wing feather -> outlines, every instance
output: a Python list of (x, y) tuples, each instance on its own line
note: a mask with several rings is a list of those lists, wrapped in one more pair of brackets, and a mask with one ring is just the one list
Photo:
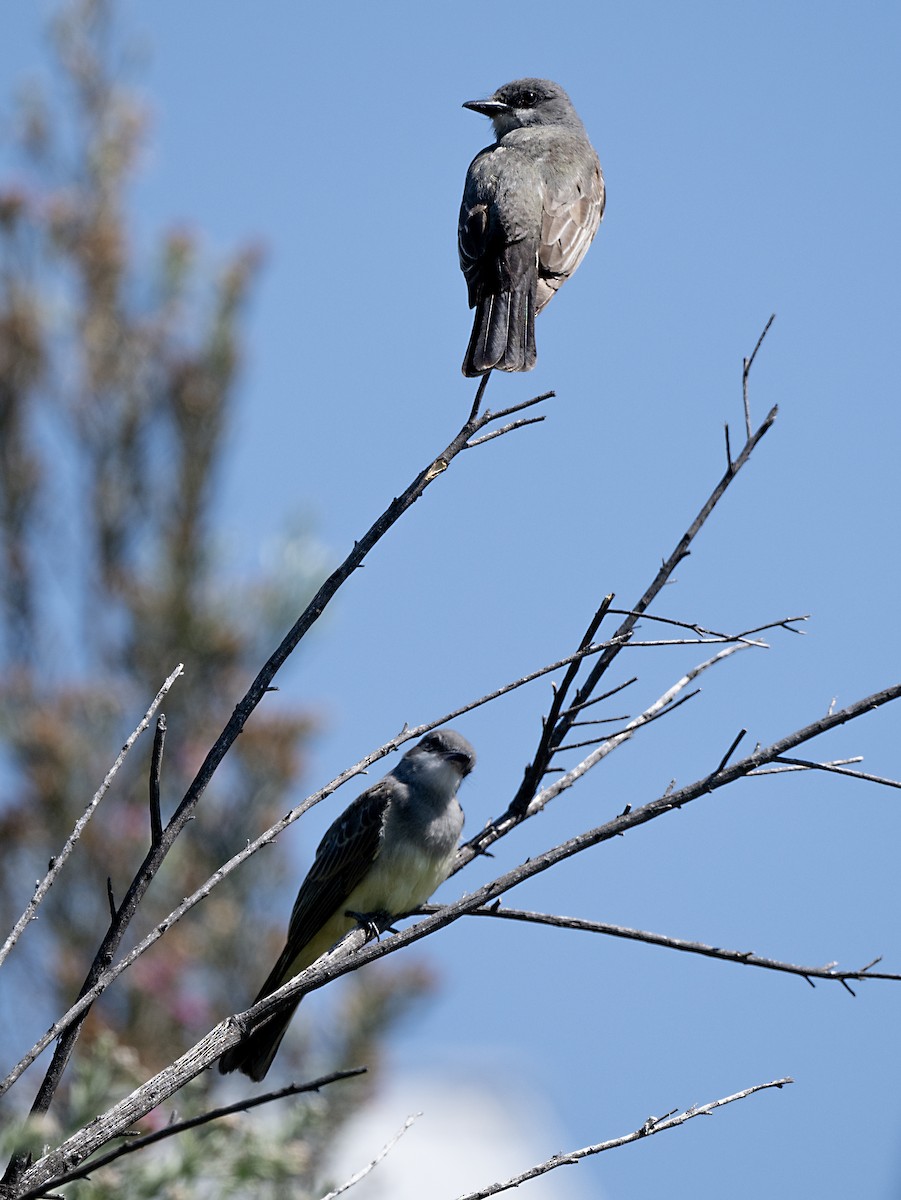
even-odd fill
[(595, 158), (593, 169), (588, 178), (577, 181), (572, 187), (556, 192), (549, 192), (545, 202), (538, 255), (539, 269), (538, 312), (544, 307), (559, 287), (577, 268), (587, 251), (597, 231), (603, 214), (605, 195), (604, 183), (599, 164)]
[(299, 890), (291, 916), (285, 948), (257, 996), (257, 1001), (281, 986), (304, 947), (314, 938), (366, 875), (381, 850), (385, 811), (395, 789), (402, 786), (390, 776), (381, 780), (356, 798), (326, 832), (319, 846), (313, 863)]

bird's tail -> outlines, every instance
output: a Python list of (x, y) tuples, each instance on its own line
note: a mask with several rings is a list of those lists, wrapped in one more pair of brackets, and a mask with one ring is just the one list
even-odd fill
[[(265, 1078), (300, 1001), (301, 997), (285, 1008), (277, 1011), (260, 1023), (252, 1025), (237, 1044), (225, 1051), (219, 1061), (219, 1070), (223, 1075), (238, 1070), (257, 1082)], [(311, 957), (301, 958), (294, 947), (288, 943), (254, 999), (254, 1005), (273, 993), (317, 955), (314, 948)]]
[(300, 1000), (299, 999), (285, 1009), (274, 1013), (265, 1023), (252, 1027), (237, 1044), (226, 1051), (219, 1060), (219, 1071), (224, 1074), (239, 1070), (257, 1083), (266, 1076)]
[(536, 359), (535, 330), (535, 277), (528, 277), (509, 287), (503, 287), (494, 293), (484, 296), (477, 302), (472, 332), (462, 367), (463, 374), (468, 377), (480, 376), (495, 368), (506, 371), (523, 371), (533, 369)]

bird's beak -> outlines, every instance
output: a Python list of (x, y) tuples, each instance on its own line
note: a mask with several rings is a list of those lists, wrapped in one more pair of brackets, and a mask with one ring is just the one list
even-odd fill
[(470, 110), (489, 117), (493, 119), (509, 111), (509, 106), (505, 103), (500, 101), (488, 99), (483, 101), (473, 101), (465, 102), (462, 106)]
[(473, 766), (471, 755), (464, 751), (451, 751), (444, 754), (447, 760), (457, 765), (461, 773), (464, 777), (469, 774)]

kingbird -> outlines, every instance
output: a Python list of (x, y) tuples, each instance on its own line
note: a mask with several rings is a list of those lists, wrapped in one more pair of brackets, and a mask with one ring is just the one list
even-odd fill
[[(328, 829), (319, 846), (312, 866), (300, 888), (290, 919), (286, 946), (253, 1002), (257, 1003), (315, 961), (358, 924), (402, 916), (425, 901), (449, 874), (465, 817), (456, 797), (459, 785), (475, 766), (475, 752), (467, 740), (452, 729), (439, 729), (429, 733), (403, 756), (393, 771), (358, 796)], [(258, 1082), (265, 1077), (300, 1000), (296, 1000), (249, 1029), (240, 1041), (221, 1056), (218, 1069), (223, 1073), (239, 1070)]]
[(605, 187), (599, 161), (581, 121), (562, 87), (550, 80), (526, 78), (507, 83), (486, 100), (467, 102), (462, 106), (491, 118), (497, 140), (478, 154), (468, 168), (458, 226), (458, 242), (461, 267), (468, 286), (469, 306), (476, 309), (473, 328), (462, 369), (468, 377), (483, 375), (495, 368), (506, 371), (531, 370), (536, 360), (534, 319), (582, 260), (598, 228), (604, 211)]

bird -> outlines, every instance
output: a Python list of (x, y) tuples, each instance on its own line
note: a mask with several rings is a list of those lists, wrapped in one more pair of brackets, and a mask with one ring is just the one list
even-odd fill
[[(476, 759), (474, 748), (461, 734), (447, 727), (431, 731), (405, 753), (394, 769), (359, 795), (331, 825), (320, 842), (313, 863), (300, 888), (291, 915), (285, 947), (254, 1000), (256, 1004), (315, 961), (358, 924), (376, 928), (387, 919), (401, 916), (426, 901), (450, 872), (465, 817), (456, 797), (461, 781), (472, 772)], [(298, 1004), (298, 999), (249, 1028), (219, 1059), (220, 1073), (240, 1071), (258, 1082), (266, 1076)]]
[(477, 311), (462, 368), (465, 377), (481, 376), (495, 368), (506, 371), (532, 370), (536, 360), (534, 319), (583, 259), (603, 217), (606, 188), (598, 157), (566, 92), (555, 81), (525, 77), (503, 85), (486, 100), (465, 102), (463, 107), (492, 118), (496, 141), (479, 152), (468, 168), (458, 224), (459, 259), (468, 287), (469, 306)]

